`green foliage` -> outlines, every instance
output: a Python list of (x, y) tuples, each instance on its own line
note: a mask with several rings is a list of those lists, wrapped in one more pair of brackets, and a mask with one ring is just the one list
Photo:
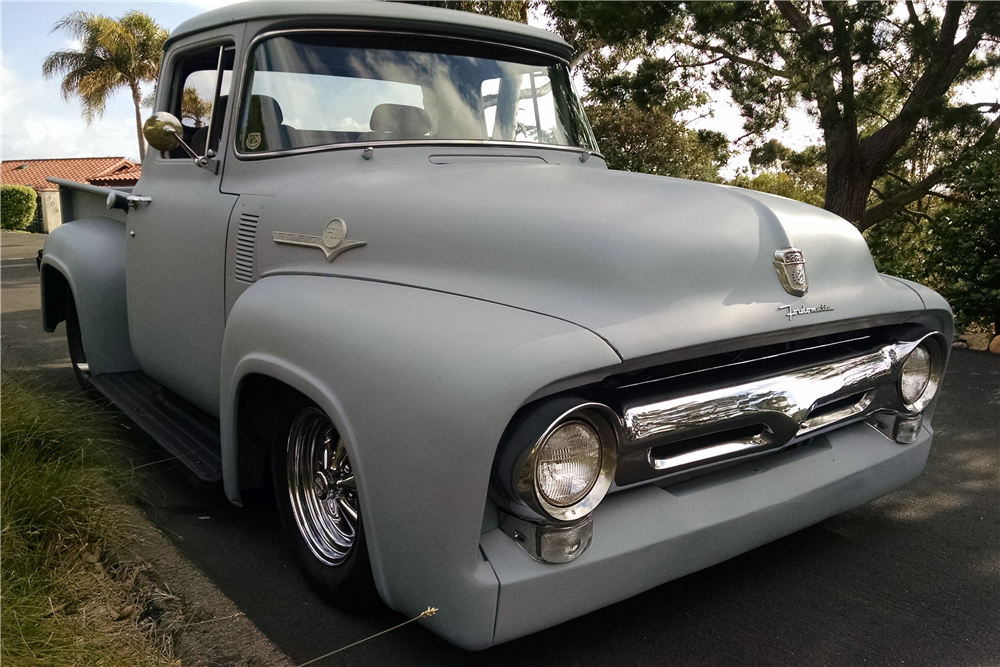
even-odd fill
[(928, 259), (933, 250), (934, 244), (933, 232), (927, 219), (913, 216), (897, 216), (868, 230), (864, 234), (877, 268), (880, 272), (931, 286), (936, 289), (939, 287), (928, 267)]
[(995, 146), (974, 164), (968, 165), (954, 177), (953, 193), (966, 202), (960, 206), (950, 206), (934, 217), (930, 225), (934, 238), (934, 245), (928, 260), (929, 271), (935, 275), (938, 289), (965, 322), (1000, 323), (1000, 147)]
[(145, 155), (145, 145), (141, 138), (140, 108), (142, 101), (140, 83), (156, 81), (164, 44), (169, 32), (147, 15), (139, 10), (131, 10), (117, 20), (102, 15), (78, 11), (69, 14), (55, 24), (53, 31), (64, 31), (82, 42), (81, 49), (51, 52), (43, 62), (43, 73), (46, 78), (63, 73), (62, 92), (64, 98), (79, 97), (82, 103), (84, 118), (88, 124), (103, 115), (108, 97), (125, 88), (131, 93), (136, 110), (140, 157)]
[(2, 184), (0, 188), (0, 227), (5, 230), (26, 230), (35, 215), (37, 201), (37, 195), (33, 189), (26, 186), (10, 184)]
[(822, 190), (814, 190), (802, 186), (789, 174), (782, 172), (765, 172), (751, 177), (746, 174), (738, 174), (731, 183), (735, 186), (782, 196), (816, 206), (823, 207), (823, 195)]
[(3, 428), (0, 437), (0, 462), (3, 472), (0, 488), (0, 541), (2, 550), (0, 624), (0, 660), (5, 665), (139, 665), (166, 664), (170, 660), (161, 643), (152, 640), (135, 620), (114, 623), (107, 606), (125, 587), (107, 576), (95, 555), (90, 563), (80, 557), (83, 552), (100, 553), (123, 537), (114, 499), (115, 493), (100, 453), (105, 442), (117, 436), (109, 419), (92, 404), (60, 400), (30, 387), (24, 379), (5, 375), (0, 383), (0, 406)]
[(618, 106), (606, 104), (587, 104), (587, 113), (602, 153), (612, 169), (716, 182), (720, 181), (719, 170), (728, 161), (728, 141), (720, 147), (719, 134), (689, 130), (660, 107), (644, 111), (634, 105)]
[[(696, 131), (688, 127), (684, 112), (706, 104), (710, 98), (697, 84), (698, 72), (682, 57), (657, 52), (653, 45), (665, 26), (679, 16), (676, 5), (668, 4), (591, 2), (587, 3), (549, 3), (546, 9), (562, 34), (581, 53), (577, 67), (587, 86), (585, 106), (601, 151), (612, 169), (718, 182), (720, 169), (730, 158), (729, 141), (723, 134), (705, 130)], [(644, 31), (646, 26), (659, 26), (655, 34)], [(608, 28), (608, 34), (595, 28), (599, 24)]]
[(747, 138), (762, 150), (766, 133), (785, 124), (791, 107), (804, 106), (817, 120), (823, 133), (826, 170), (825, 207), (866, 228), (889, 219), (945, 178), (943, 172), (930, 181), (918, 180), (885, 201), (874, 194), (871, 187), (885, 177), (901, 151), (930, 142), (946, 153), (948, 166), (972, 158), (994, 140), (1000, 122), (987, 115), (1000, 112), (998, 103), (960, 105), (953, 100), (954, 87), (1000, 72), (1000, 51), (995, 46), (1000, 35), (1000, 3), (921, 2), (902, 5), (894, 0), (849, 3), (800, 0), (781, 2), (582, 2), (555, 1), (545, 8), (561, 34), (580, 51), (583, 64), (610, 57), (612, 67), (586, 73), (590, 89), (628, 96), (642, 108), (644, 96), (659, 98), (670, 108), (685, 107), (684, 96), (689, 96), (693, 108), (705, 85), (726, 89), (742, 113)]
[(410, 4), (424, 5), (482, 14), (527, 24), (530, 10), (539, 4), (541, 0), (404, 0)]
[(948, 200), (927, 206), (920, 215), (900, 215), (864, 233), (880, 271), (926, 284), (937, 290), (950, 302), (960, 324), (990, 324), (1000, 320), (1000, 147), (994, 146), (983, 153), (978, 160), (962, 165), (950, 179)]
[(824, 154), (819, 146), (810, 146), (800, 152), (793, 151), (776, 140), (771, 140), (752, 150), (749, 161), (753, 176), (743, 173), (738, 174), (731, 184), (736, 186), (783, 196), (816, 206), (822, 207), (825, 199), (826, 181)]

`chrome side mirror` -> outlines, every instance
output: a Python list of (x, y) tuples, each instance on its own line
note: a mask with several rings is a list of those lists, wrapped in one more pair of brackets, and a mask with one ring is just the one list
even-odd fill
[[(174, 116), (167, 112), (160, 111), (155, 113), (146, 120), (141, 129), (144, 137), (151, 147), (159, 151), (168, 152), (183, 144), (182, 138), (183, 128), (181, 122)], [(185, 146), (189, 153), (193, 154), (189, 147)]]
[(213, 156), (211, 150), (207, 156), (199, 156), (183, 140), (183, 127), (180, 121), (173, 115), (167, 112), (161, 111), (155, 113), (146, 120), (142, 128), (143, 136), (151, 147), (159, 151), (168, 152), (180, 147), (189, 155), (197, 166), (206, 168), (217, 173), (217, 163), (213, 163), (209, 158)]

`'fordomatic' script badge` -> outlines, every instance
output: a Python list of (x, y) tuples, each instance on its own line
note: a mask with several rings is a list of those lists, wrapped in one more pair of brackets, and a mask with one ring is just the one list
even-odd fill
[(317, 248), (323, 251), (328, 261), (332, 261), (343, 252), (366, 245), (366, 242), (346, 240), (347, 228), (346, 222), (341, 219), (333, 219), (327, 224), (322, 236), (318, 236), (276, 231), (272, 233), (274, 242), (281, 244), (311, 247)]
[(806, 274), (804, 257), (802, 252), (795, 248), (787, 248), (776, 251), (774, 255), (774, 266), (780, 282), (787, 293), (796, 296), (804, 296), (808, 290), (808, 284)]

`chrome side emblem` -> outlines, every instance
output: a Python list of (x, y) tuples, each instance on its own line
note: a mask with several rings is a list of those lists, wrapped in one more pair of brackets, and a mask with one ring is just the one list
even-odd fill
[(318, 248), (324, 252), (328, 261), (332, 262), (336, 257), (346, 251), (367, 245), (366, 242), (346, 240), (347, 228), (346, 222), (341, 219), (333, 219), (327, 224), (322, 236), (317, 236), (277, 231), (273, 232), (273, 239), (275, 243)]
[(252, 150), (256, 150), (261, 144), (261, 134), (257, 132), (249, 134), (247, 138), (247, 147)]
[(803, 253), (795, 248), (787, 248), (774, 252), (774, 266), (780, 281), (785, 291), (794, 296), (803, 296), (808, 292), (808, 286)]

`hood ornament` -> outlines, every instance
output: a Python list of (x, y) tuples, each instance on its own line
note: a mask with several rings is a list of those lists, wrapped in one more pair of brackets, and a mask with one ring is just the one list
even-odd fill
[(786, 248), (774, 252), (774, 266), (779, 280), (786, 292), (794, 296), (804, 296), (808, 290), (808, 284), (806, 274), (803, 252), (795, 248)]
[(327, 224), (322, 236), (317, 236), (294, 233), (273, 231), (273, 239), (275, 243), (318, 248), (324, 252), (328, 261), (332, 262), (339, 255), (349, 250), (367, 245), (367, 242), (346, 240), (347, 228), (346, 222), (341, 219), (333, 219)]

